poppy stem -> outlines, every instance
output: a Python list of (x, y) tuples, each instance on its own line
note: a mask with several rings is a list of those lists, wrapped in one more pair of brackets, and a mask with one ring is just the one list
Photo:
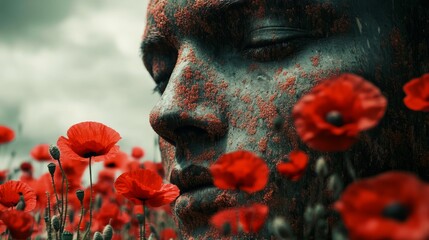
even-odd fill
[(47, 206), (45, 210), (45, 219), (47, 231), (47, 236), (48, 240), (52, 240), (52, 233), (51, 218), (50, 211), (51, 213), (50, 200), (50, 196), (49, 192), (46, 192), (47, 202)]
[(91, 227), (92, 219), (92, 197), (93, 193), (92, 184), (93, 186), (92, 181), (92, 171), (91, 162), (92, 158), (90, 156), (89, 161), (89, 165), (90, 181), (90, 207), (89, 205), (90, 214), (89, 227)]
[[(68, 206), (68, 189), (69, 187), (65, 172), (63, 168), (60, 160), (58, 160), (60, 171), (61, 169), (62, 179), (62, 213), (64, 213), (61, 219), (62, 225), (61, 223), (60, 234), (62, 235), (63, 230), (64, 232), (65, 223), (66, 225)], [(64, 183), (65, 181), (66, 190), (64, 195), (64, 193)], [(64, 200), (65, 198), (65, 202)]]
[(89, 158), (89, 165), (90, 183), (90, 191), (89, 208), (89, 216), (90, 214), (89, 220), (89, 224), (87, 228), (83, 237), (83, 240), (87, 239), (88, 234), (90, 234), (90, 232), (92, 221), (92, 187), (92, 171), (91, 162), (92, 158), (90, 156)]
[(82, 201), (81, 203), (81, 213), (78, 225), (77, 232), (77, 240), (80, 240), (80, 228), (84, 213), (84, 206)]
[(56, 203), (57, 210), (61, 216), (62, 212), (60, 208), (59, 203), (60, 202), (59, 199), (57, 190), (55, 184), (54, 178), (55, 177), (51, 176), (52, 183), (54, 192), (56, 199), (57, 202)]
[(143, 222), (140, 227), (141, 227), (141, 239), (146, 240), (145, 236), (146, 234), (145, 222), (146, 216), (146, 208), (143, 200)]

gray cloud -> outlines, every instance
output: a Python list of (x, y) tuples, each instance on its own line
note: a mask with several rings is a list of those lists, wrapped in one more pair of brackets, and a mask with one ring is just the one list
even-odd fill
[[(21, 122), (23, 127), (21, 135), (7, 147), (8, 151), (17, 150), (18, 158), (15, 164), (19, 164), (19, 160), (27, 158), (31, 147), (41, 142), (54, 143), (60, 135), (64, 135), (70, 126), (78, 122), (90, 120), (102, 122), (118, 131), (124, 137), (120, 142), (121, 148), (128, 153), (135, 144), (141, 146), (147, 150), (147, 159), (151, 159), (156, 152), (153, 146), (153, 140), (156, 135), (150, 127), (148, 117), (150, 110), (159, 97), (151, 92), (154, 85), (139, 58), (139, 46), (144, 25), (147, 1), (97, 1), (60, 1), (56, 0), (28, 1), (9, 0), (0, 2), (0, 35), (7, 33), (6, 39), (0, 36), (0, 123), (16, 129)], [(6, 165), (0, 161), (0, 169)]]

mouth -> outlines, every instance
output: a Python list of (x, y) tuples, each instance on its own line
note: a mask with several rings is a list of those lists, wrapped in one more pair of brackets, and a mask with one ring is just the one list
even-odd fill
[(211, 187), (214, 187), (212, 178), (210, 173), (208, 169), (204, 167), (196, 165), (190, 165), (183, 169), (179, 170), (175, 169), (171, 172), (170, 181), (171, 183), (176, 185), (180, 190), (180, 194), (183, 195), (183, 194), (203, 189)]

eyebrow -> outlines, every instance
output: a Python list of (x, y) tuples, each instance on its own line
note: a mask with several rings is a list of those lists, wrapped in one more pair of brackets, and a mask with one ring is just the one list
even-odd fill
[[(216, 13), (222, 12), (239, 7), (243, 6), (245, 3), (249, 3), (249, 0), (220, 0), (216, 1), (205, 1), (193, 8), (189, 15), (192, 16), (199, 16), (204, 15), (208, 13), (216, 15)], [(160, 31), (153, 29), (149, 29), (147, 34), (142, 41), (140, 47), (140, 54), (143, 58), (145, 52), (157, 45), (158, 45), (162, 42), (169, 42), (166, 36), (163, 35)]]

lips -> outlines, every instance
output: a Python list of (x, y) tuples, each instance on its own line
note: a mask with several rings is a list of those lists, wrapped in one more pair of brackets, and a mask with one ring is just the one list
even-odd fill
[(204, 167), (196, 165), (190, 165), (185, 168), (180, 170), (176, 169), (172, 170), (170, 178), (170, 182), (176, 185), (180, 189), (180, 193), (182, 194), (200, 189), (209, 187), (213, 187), (213, 181), (210, 173), (208, 169)]

